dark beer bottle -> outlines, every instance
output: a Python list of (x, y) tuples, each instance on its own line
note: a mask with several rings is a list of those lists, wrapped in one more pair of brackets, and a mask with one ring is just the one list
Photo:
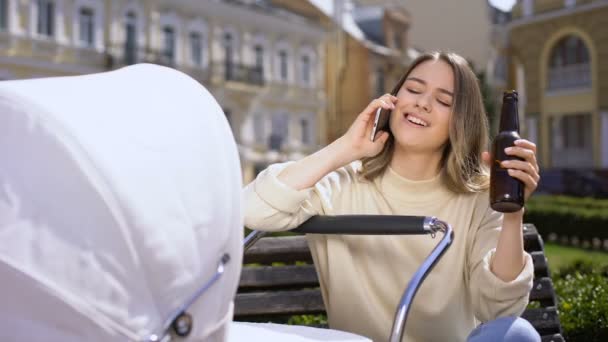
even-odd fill
[(516, 91), (507, 91), (503, 95), (499, 132), (493, 143), (492, 156), (493, 160), (491, 168), (490, 189), (490, 201), (492, 209), (496, 211), (506, 213), (519, 211), (524, 205), (524, 186), (521, 181), (509, 175), (506, 168), (501, 167), (500, 163), (505, 160), (522, 159), (505, 154), (505, 148), (514, 146), (514, 141), (520, 138), (519, 133), (518, 106), (518, 95)]

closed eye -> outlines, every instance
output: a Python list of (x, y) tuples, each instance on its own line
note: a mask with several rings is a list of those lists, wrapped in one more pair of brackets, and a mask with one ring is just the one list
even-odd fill
[(408, 88), (406, 88), (407, 91), (414, 94), (420, 94), (421, 92), (414, 89)]
[(438, 103), (446, 107), (451, 107), (451, 104), (440, 100), (437, 100)]

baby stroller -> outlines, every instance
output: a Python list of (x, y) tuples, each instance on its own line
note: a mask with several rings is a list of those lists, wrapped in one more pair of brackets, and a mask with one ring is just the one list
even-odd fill
[[(329, 340), (364, 341), (362, 337), (330, 330), (279, 326), (258, 326), (232, 322), (233, 302), (240, 274), (243, 251), (241, 197), (242, 183), (237, 149), (230, 128), (220, 107), (207, 90), (190, 77), (172, 69), (153, 65), (136, 65), (115, 71), (83, 76), (0, 82), (0, 278), (3, 284), (0, 294), (0, 340), (5, 341), (286, 341), (291, 342)], [(438, 258), (451, 240), (450, 228), (426, 219), (418, 222), (425, 234), (443, 230), (446, 234), (431, 257)], [(329, 217), (317, 222), (316, 229), (325, 229), (324, 223), (334, 227)], [(299, 228), (303, 232), (314, 232), (315, 223), (312, 219), (312, 226)], [(406, 310), (398, 312), (399, 320), (405, 320)], [(260, 234), (255, 234), (245, 242), (250, 245)]]

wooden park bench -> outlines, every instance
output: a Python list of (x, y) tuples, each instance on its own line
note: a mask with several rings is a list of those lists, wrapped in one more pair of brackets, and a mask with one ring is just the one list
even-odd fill
[[(317, 276), (305, 236), (301, 235), (294, 236), (264, 237), (255, 243), (244, 255), (244, 265), (235, 302), (235, 321), (286, 322), (291, 315), (314, 314), (326, 314)], [(546, 258), (544, 254), (543, 240), (533, 225), (528, 224), (524, 226), (524, 248), (532, 257), (535, 271), (533, 288), (530, 293), (530, 304), (522, 316), (530, 322), (540, 334), (543, 342), (564, 342), (557, 310), (556, 296)]]

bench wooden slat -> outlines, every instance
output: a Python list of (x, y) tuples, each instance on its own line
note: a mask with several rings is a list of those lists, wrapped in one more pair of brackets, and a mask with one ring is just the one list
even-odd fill
[(239, 284), (239, 289), (272, 288), (297, 287), (316, 287), (320, 285), (314, 265), (287, 265), (285, 266), (278, 266), (244, 267), (241, 274), (241, 278)]
[[(280, 261), (288, 263), (298, 261), (312, 262), (312, 259), (305, 236), (299, 235), (297, 236), (273, 237), (266, 237), (261, 239), (252, 246), (249, 250), (245, 252), (244, 263), (261, 263), (266, 264), (277, 261)], [(526, 251), (531, 252), (543, 251), (542, 240), (538, 234), (536, 228), (529, 223), (524, 226), (524, 243)]]
[(301, 261), (312, 262), (312, 258), (305, 236), (298, 236), (272, 237), (265, 237), (256, 242), (250, 249), (245, 252), (244, 259), (244, 263), (258, 263), (267, 264), (278, 261), (289, 263), (297, 261)]
[(235, 299), (235, 317), (266, 315), (286, 315), (323, 313), (325, 310), (320, 289), (308, 289), (310, 290), (287, 291), (258, 292), (250, 293), (238, 293)]
[[(267, 266), (257, 267), (247, 267), (243, 268), (239, 285), (240, 290), (279, 288), (290, 288), (315, 287), (319, 285), (317, 275), (313, 265), (306, 265), (296, 266), (288, 265), (276, 267)], [(542, 301), (554, 305), (554, 290), (552, 280), (547, 277), (535, 279), (530, 295), (530, 301)]]
[(564, 338), (559, 334), (554, 334), (552, 335), (547, 335), (541, 336), (541, 342), (565, 342)]
[(547, 307), (545, 308), (535, 308), (527, 309), (522, 315), (522, 317), (530, 322), (536, 329), (541, 335), (545, 335), (556, 334), (560, 333), (560, 327), (558, 315), (557, 311), (555, 307)]

